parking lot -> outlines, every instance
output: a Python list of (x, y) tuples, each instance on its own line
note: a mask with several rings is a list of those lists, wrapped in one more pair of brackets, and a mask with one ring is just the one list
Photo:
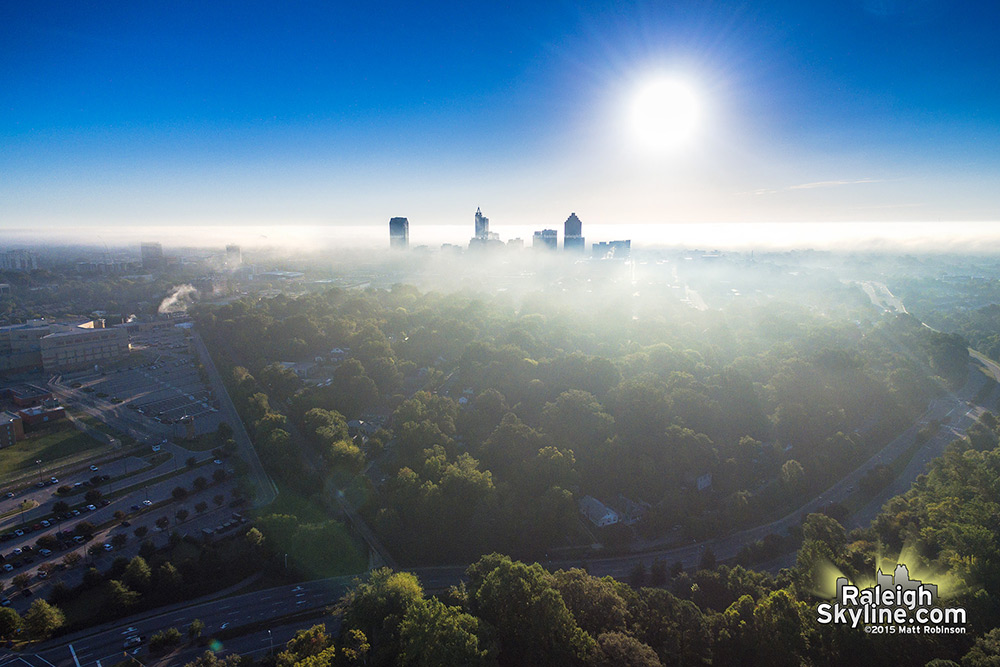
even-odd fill
[[(135, 555), (141, 541), (134, 536), (136, 527), (143, 526), (149, 531), (149, 539), (177, 528), (175, 512), (182, 507), (191, 512), (181, 531), (201, 538), (203, 529), (224, 533), (233, 526), (229, 517), (234, 479), (230, 469), (210, 452), (193, 455), (196, 462), (192, 467), (186, 464), (192, 453), (168, 442), (157, 452), (142, 456), (137, 452), (112, 460), (83, 466), (58, 478), (44, 478), (28, 487), (5, 489), (0, 497), (0, 512), (8, 513), (0, 521), (0, 579), (4, 605), (11, 604), (22, 611), (34, 595), (45, 595), (53, 583), (60, 580), (70, 586), (79, 583), (83, 568), (67, 569), (63, 560), (67, 553), (75, 552), (92, 562), (101, 556)], [(24, 593), (9, 585), (19, 572), (30, 575), (31, 586)], [(39, 504), (23, 512), (10, 512), (27, 499)], [(98, 528), (93, 534), (83, 533), (76, 527), (84, 521)], [(155, 519), (164, 516), (171, 518), (170, 527), (164, 530), (155, 525)], [(112, 538), (120, 533), (126, 537), (127, 545), (111, 547)], [(172, 491), (179, 486), (190, 491), (184, 499), (173, 498)], [(221, 484), (212, 480), (216, 470), (227, 470), (226, 478)], [(197, 477), (203, 477), (209, 483), (202, 492), (194, 489)], [(87, 499), (86, 492), (99, 489), (103, 497)], [(195, 505), (203, 501), (209, 507), (203, 514), (195, 511)], [(214, 497), (223, 495), (226, 503), (215, 504)], [(127, 487), (132, 490), (124, 495), (115, 494)], [(68, 506), (56, 511), (56, 504), (61, 502)], [(96, 544), (98, 553), (89, 553)]]
[(196, 435), (216, 430), (221, 420), (216, 399), (198, 372), (197, 358), (191, 351), (183, 329), (170, 328), (136, 334), (131, 337), (133, 351), (141, 354), (140, 363), (65, 375), (62, 381), (64, 386), (71, 388), (80, 400), (114, 412), (118, 418), (128, 421), (137, 428), (183, 438), (190, 425)]

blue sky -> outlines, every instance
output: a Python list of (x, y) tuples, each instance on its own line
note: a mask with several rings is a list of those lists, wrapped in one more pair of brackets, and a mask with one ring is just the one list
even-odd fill
[[(657, 222), (994, 220), (1000, 210), (1000, 50), (994, 35), (1000, 12), (996, 3), (952, 3), (934, 0), (866, 0), (741, 3), (703, 1), (588, 3), (53, 2), (13, 2), (0, 5), (0, 224), (9, 228), (104, 224), (383, 224), (391, 215), (407, 215), (414, 222), (468, 224), (477, 205), (496, 222), (557, 224), (571, 211), (600, 224)], [(697, 90), (705, 111), (696, 137), (680, 152), (650, 156), (627, 131), (627, 103), (644, 81), (666, 73), (683, 77)]]

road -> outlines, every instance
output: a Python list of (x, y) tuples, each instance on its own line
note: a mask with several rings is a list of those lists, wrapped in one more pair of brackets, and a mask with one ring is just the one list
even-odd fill
[(257, 491), (254, 501), (256, 507), (266, 506), (275, 500), (278, 492), (275, 484), (266, 474), (254, 448), (245, 427), (205, 345), (199, 334), (192, 330), (193, 346), (207, 372), (213, 393), (220, 400), (220, 410), (224, 420), (232, 426), (234, 439), (237, 443), (243, 459), (249, 463), (251, 476)]

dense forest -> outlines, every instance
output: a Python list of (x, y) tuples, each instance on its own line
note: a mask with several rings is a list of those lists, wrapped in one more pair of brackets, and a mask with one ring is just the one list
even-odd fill
[[(651, 667), (659, 665), (923, 665), (976, 667), (1000, 663), (1000, 528), (996, 489), (1000, 487), (1000, 457), (996, 419), (987, 412), (972, 437), (955, 441), (910, 491), (889, 503), (871, 526), (848, 535), (836, 520), (821, 514), (808, 515), (802, 526), (804, 541), (796, 566), (775, 576), (735, 567), (720, 566), (691, 573), (678, 568), (654, 567), (644, 580), (625, 583), (577, 569), (552, 571), (498, 554), (484, 556), (467, 569), (467, 582), (435, 596), (428, 595), (414, 575), (385, 569), (373, 571), (341, 601), (336, 611), (342, 617), (337, 636), (328, 636), (320, 625), (300, 632), (275, 659), (281, 667), (340, 665), (405, 666), (551, 666)], [(853, 580), (873, 575), (878, 557), (899, 553), (905, 543), (924, 556), (924, 569), (951, 583), (940, 602), (968, 609), (967, 633), (946, 635), (886, 635), (817, 622), (814, 582), (817, 563), (830, 562)], [(212, 667), (223, 661), (208, 653), (194, 667)], [(253, 661), (233, 656), (224, 662), (249, 667)]]
[[(631, 293), (631, 286), (607, 287), (597, 298), (581, 285), (514, 297), (505, 293), (424, 293), (400, 284), (389, 290), (333, 290), (195, 308), (193, 315), (206, 341), (231, 370), (231, 388), (265, 463), (280, 483), (309, 499), (365, 469), (359, 493), (364, 514), (401, 562), (467, 562), (495, 550), (526, 558), (599, 540), (611, 546), (638, 536), (700, 538), (768, 518), (819, 492), (912, 423), (935, 395), (964, 381), (969, 361), (963, 339), (930, 331), (909, 315), (879, 317), (856, 288), (817, 278), (775, 298), (731, 303), (719, 310), (699, 311), (680, 303), (671, 293)], [(609, 503), (630, 502), (646, 511), (632, 531), (620, 526), (599, 531), (580, 518), (576, 503), (587, 494)], [(383, 428), (361, 435), (349, 431), (347, 422), (359, 419)], [(305, 380), (292, 370), (292, 361), (307, 367)]]

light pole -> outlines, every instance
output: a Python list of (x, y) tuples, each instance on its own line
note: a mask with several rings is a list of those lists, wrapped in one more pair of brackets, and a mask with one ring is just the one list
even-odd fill
[(273, 642), (272, 633), (270, 629), (268, 630), (269, 648), (269, 655), (273, 655)]
[(43, 462), (39, 459), (35, 460), (36, 468), (36, 470), (38, 474), (38, 480), (40, 484), (42, 481), (41, 475), (40, 464)]

